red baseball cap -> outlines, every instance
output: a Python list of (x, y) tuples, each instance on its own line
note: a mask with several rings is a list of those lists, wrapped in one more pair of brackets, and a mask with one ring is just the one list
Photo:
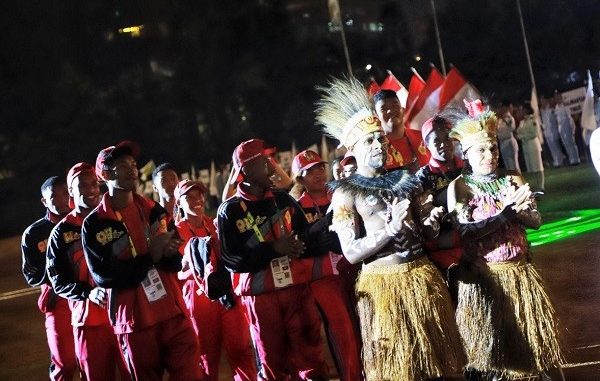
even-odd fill
[(342, 167), (346, 165), (347, 165), (350, 160), (356, 160), (356, 159), (352, 152), (348, 151), (347, 151), (343, 158), (340, 162), (340, 164)]
[(119, 143), (115, 146), (112, 146), (102, 149), (99, 153), (96, 160), (95, 169), (96, 175), (99, 180), (106, 181), (102, 174), (103, 171), (108, 169), (108, 167), (112, 161), (121, 156), (125, 154), (130, 155), (135, 158), (139, 155), (140, 151), (138, 144), (128, 140), (126, 140)]
[(421, 129), (423, 142), (425, 142), (427, 136), (433, 131), (434, 127), (445, 127), (451, 130), (452, 126), (451, 123), (447, 120), (439, 116), (434, 116), (424, 122)]
[(245, 141), (239, 144), (234, 150), (232, 158), (233, 162), (234, 173), (231, 179), (231, 185), (241, 181), (241, 170), (244, 165), (266, 154), (266, 150), (264, 141), (260, 139), (250, 139), (252, 140)]
[(192, 189), (197, 189), (204, 195), (206, 195), (208, 191), (206, 187), (202, 182), (189, 180), (190, 179), (181, 180), (177, 185), (174, 190), (174, 196), (176, 200), (177, 200)]
[[(66, 180), (67, 186), (69, 188), (71, 188), (73, 180), (77, 177), (83, 173), (88, 172), (95, 175), (95, 168), (91, 164), (84, 162), (79, 162), (69, 169)], [(72, 210), (75, 207), (73, 198), (69, 196), (69, 206)]]
[(322, 160), (318, 153), (311, 150), (304, 150), (296, 155), (293, 160), (292, 165), (291, 171), (294, 176), (298, 176), (302, 171), (307, 170), (318, 164), (327, 163)]

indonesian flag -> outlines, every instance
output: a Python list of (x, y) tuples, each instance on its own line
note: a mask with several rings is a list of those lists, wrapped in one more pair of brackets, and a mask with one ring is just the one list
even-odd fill
[(414, 105), (419, 96), (419, 95), (425, 86), (425, 82), (419, 74), (415, 71), (410, 81), (409, 86), (407, 97), (406, 105), (405, 107), (406, 111), (405, 115), (408, 115), (409, 112)]
[(396, 92), (402, 106), (402, 107), (406, 107), (407, 100), (408, 96), (408, 92), (398, 79), (394, 76), (392, 72), (388, 70), (387, 72), (388, 74), (380, 86), (382, 90), (390, 90)]
[(594, 111), (594, 103), (593, 84), (590, 71), (587, 71), (588, 79), (587, 88), (585, 97), (582, 108), (581, 122), (581, 126), (587, 130), (592, 131), (597, 128), (595, 116)]
[(382, 89), (381, 88), (376, 81), (375, 81), (372, 77), (369, 85), (367, 89), (369, 95), (372, 97), (378, 92)]
[(439, 108), (441, 110), (448, 106), (461, 107), (463, 106), (463, 99), (472, 100), (482, 98), (476, 88), (469, 83), (455, 67), (452, 67), (445, 80), (440, 93)]
[(444, 81), (443, 75), (435, 68), (433, 68), (426, 82), (424, 87), (414, 105), (409, 111), (409, 114), (407, 118), (407, 127), (416, 130), (420, 130), (423, 123), (428, 119), (434, 116), (439, 111), (440, 95)]

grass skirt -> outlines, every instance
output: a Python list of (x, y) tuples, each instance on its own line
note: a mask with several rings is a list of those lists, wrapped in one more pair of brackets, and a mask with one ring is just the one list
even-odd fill
[(459, 275), (458, 304), (456, 317), (467, 355), (469, 368), (513, 378), (535, 375), (558, 366), (562, 358), (556, 333), (557, 329), (554, 310), (542, 283), (541, 277), (533, 265), (523, 262), (507, 262), (490, 265), (480, 261), (462, 266)]
[(363, 345), (363, 363), (367, 381), (416, 381), (446, 375), (455, 375), (460, 373), (465, 361), (464, 353), (454, 318), (450, 297), (446, 286), (438, 270), (425, 257), (409, 263), (385, 266), (373, 266), (364, 268), (359, 276), (356, 288), (358, 301), (357, 306), (360, 322)]

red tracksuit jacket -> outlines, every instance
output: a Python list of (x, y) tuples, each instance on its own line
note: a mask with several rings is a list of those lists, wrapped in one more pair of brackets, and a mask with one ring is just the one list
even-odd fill
[[(134, 193), (134, 202), (121, 212), (131, 218), (126, 218), (127, 226), (119, 218), (112, 206), (109, 197), (105, 194), (100, 204), (84, 221), (82, 231), (82, 240), (86, 259), (93, 279), (99, 286), (109, 289), (109, 318), (116, 334), (129, 333), (146, 328), (181, 314), (188, 314), (184, 303), (176, 274), (181, 268), (181, 255), (176, 255), (162, 259), (159, 263), (153, 264), (148, 249), (147, 243), (151, 236), (175, 229), (166, 212), (159, 204)], [(168, 296), (150, 304), (145, 294), (142, 283), (153, 266), (157, 269)], [(139, 223), (131, 224), (136, 218)]]

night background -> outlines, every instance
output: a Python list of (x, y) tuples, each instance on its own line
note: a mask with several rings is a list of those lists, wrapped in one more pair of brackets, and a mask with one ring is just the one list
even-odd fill
[[(258, 136), (287, 151), (293, 139), (299, 149), (320, 141), (320, 130), (314, 126), (313, 105), (317, 97), (315, 86), (347, 71), (339, 32), (331, 22), (326, 0), (148, 1), (63, 1), (41, 2), (25, 0), (0, 4), (0, 216), (0, 236), (19, 234), (43, 213), (38, 186), (48, 175), (63, 174), (77, 161), (94, 162), (98, 151), (123, 139), (135, 140), (143, 147), (139, 165), (149, 160), (173, 162), (180, 170), (208, 167), (210, 162), (227, 163), (233, 149), (242, 140)], [(530, 98), (531, 86), (515, 0), (482, 1), (436, 0), (435, 4), (446, 65), (454, 64), (493, 104), (508, 99), (519, 104)], [(440, 68), (431, 7), (429, 0), (341, 0), (342, 16), (355, 76), (366, 82), (371, 75), (381, 82), (388, 68), (407, 86), (413, 66), (426, 78), (431, 62)], [(583, 86), (588, 68), (596, 80), (600, 69), (600, 6), (597, 0), (521, 0), (522, 10), (538, 91), (542, 96)]]

